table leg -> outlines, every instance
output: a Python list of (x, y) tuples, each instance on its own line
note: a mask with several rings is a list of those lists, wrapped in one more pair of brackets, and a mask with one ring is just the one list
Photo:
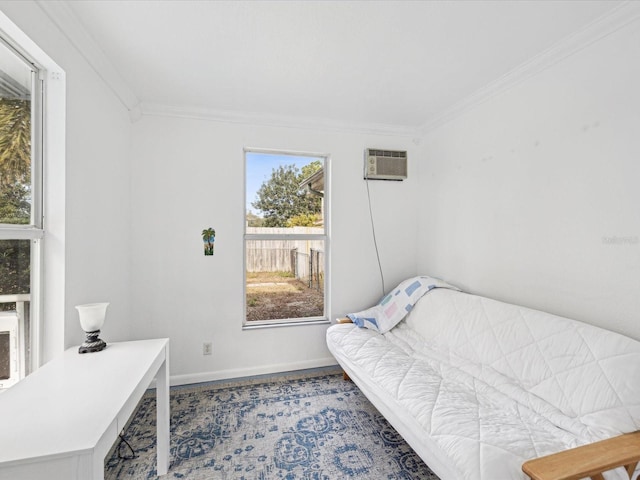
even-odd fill
[(169, 395), (169, 346), (167, 345), (165, 352), (165, 359), (160, 368), (157, 375), (156, 389), (157, 421), (157, 472), (159, 476), (167, 474), (169, 466), (170, 454), (170, 418)]
[[(97, 455), (92, 452), (76, 455), (78, 456), (68, 457), (66, 460), (70, 462), (72, 466), (72, 475), (69, 477), (76, 480), (104, 480), (104, 459), (102, 455)], [(52, 478), (48, 475), (45, 477), (45, 473), (43, 471), (42, 476), (38, 476), (29, 474), (25, 476), (18, 475), (19, 478)], [(53, 467), (54, 472), (50, 472), (53, 478), (64, 478), (61, 476), (55, 476), (55, 473), (62, 475), (60, 471), (64, 471), (64, 468), (61, 468), (56, 472), (57, 468)]]
[[(94, 454), (93, 465), (93, 473), (92, 480), (104, 480), (104, 469), (105, 471), (104, 462), (104, 457), (100, 456), (101, 455), (95, 456)], [(88, 478), (86, 477), (78, 477), (81, 478)]]

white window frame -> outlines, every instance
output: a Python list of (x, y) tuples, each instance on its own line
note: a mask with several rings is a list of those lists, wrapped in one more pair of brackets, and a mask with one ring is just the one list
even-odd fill
[[(246, 229), (246, 221), (244, 221), (243, 256), (243, 330), (276, 327), (325, 324), (329, 323), (330, 293), (330, 208), (330, 155), (326, 153), (245, 147), (243, 151), (244, 174), (243, 197), (243, 219), (246, 219), (246, 196), (247, 164), (246, 157), (247, 153), (257, 153), (301, 157), (314, 157), (324, 159), (324, 183), (325, 187), (323, 216), (324, 226), (324, 234), (247, 234)], [(266, 320), (247, 320), (247, 308), (246, 255), (246, 247), (249, 240), (324, 240), (324, 270), (325, 274), (324, 283), (324, 315), (315, 317)]]
[(33, 371), (64, 350), (65, 287), (65, 166), (66, 96), (66, 74), (50, 57), (4, 14), (0, 11), (0, 38), (37, 70), (36, 91), (32, 92), (32, 98), (38, 98), (32, 123), (32, 182), (35, 188), (32, 193), (32, 226), (1, 226), (0, 239), (28, 239), (37, 243), (37, 247), (32, 249), (31, 264), (31, 326), (32, 332), (31, 367)]

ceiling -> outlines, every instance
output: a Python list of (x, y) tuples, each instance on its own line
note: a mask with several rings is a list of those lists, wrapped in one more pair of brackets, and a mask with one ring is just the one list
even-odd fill
[(474, 95), (588, 27), (593, 22), (615, 10), (621, 2), (608, 0), (500, 1), (156, 1), (83, 0), (40, 3), (129, 109), (202, 112), (238, 118), (292, 119), (349, 125), (375, 125), (408, 130), (421, 128), (438, 120)]

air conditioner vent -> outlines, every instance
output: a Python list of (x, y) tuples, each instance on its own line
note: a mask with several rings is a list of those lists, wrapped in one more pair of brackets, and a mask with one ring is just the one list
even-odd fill
[(399, 151), (376, 149), (366, 149), (365, 156), (364, 179), (387, 180), (403, 180), (407, 178), (407, 151)]

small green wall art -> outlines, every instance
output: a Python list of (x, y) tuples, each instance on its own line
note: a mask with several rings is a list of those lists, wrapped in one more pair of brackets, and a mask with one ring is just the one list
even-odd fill
[(215, 236), (216, 234), (213, 228), (209, 227), (209, 228), (202, 230), (202, 237), (204, 244), (204, 256), (210, 256), (214, 255), (214, 248)]

